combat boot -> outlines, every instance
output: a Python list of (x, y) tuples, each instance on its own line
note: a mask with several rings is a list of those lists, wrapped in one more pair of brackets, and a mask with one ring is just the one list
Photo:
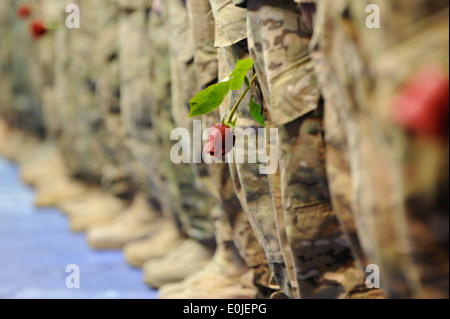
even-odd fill
[(8, 126), (2, 118), (0, 118), (0, 154), (3, 155), (3, 148), (4, 148), (8, 138), (9, 132)]
[(37, 183), (36, 188), (37, 191), (34, 203), (37, 207), (46, 207), (53, 206), (57, 207), (59, 202), (73, 198), (77, 197), (87, 192), (90, 189), (82, 183), (76, 181), (64, 176), (58, 175), (59, 174), (56, 169), (54, 171), (56, 176), (54, 177), (48, 176), (50, 177), (45, 178)]
[(188, 239), (170, 252), (166, 256), (156, 259), (149, 259), (143, 266), (145, 283), (154, 288), (159, 288), (164, 285), (167, 284), (181, 281), (206, 266), (211, 259), (213, 254), (213, 251), (197, 241), (193, 239)]
[(162, 225), (155, 235), (150, 236), (145, 239), (128, 243), (124, 247), (124, 253), (126, 261), (131, 265), (137, 267), (141, 267), (148, 260), (162, 257), (180, 245), (184, 239), (172, 221), (162, 221)]
[(90, 246), (97, 249), (121, 249), (126, 243), (145, 238), (149, 236), (157, 230), (158, 226), (158, 215), (149, 205), (146, 197), (142, 193), (135, 196), (130, 207), (123, 212), (110, 223), (103, 225), (90, 227), (87, 232), (87, 238)]
[(164, 285), (159, 291), (159, 298), (164, 299), (255, 299), (258, 293), (256, 287), (249, 287), (244, 285), (241, 281), (241, 277), (246, 273), (246, 269), (235, 262), (233, 250), (223, 245), (219, 245), (211, 261), (202, 269), (178, 283)]
[(69, 216), (71, 216), (88, 209), (93, 206), (97, 205), (97, 206), (101, 204), (102, 198), (108, 195), (98, 187), (91, 187), (87, 193), (84, 193), (79, 196), (65, 200), (63, 200), (58, 203), (58, 207), (62, 210), (62, 212)]
[(40, 181), (45, 178), (51, 177), (55, 170), (60, 170), (63, 165), (63, 160), (61, 156), (54, 145), (51, 143), (44, 142), (30, 158), (23, 162), (20, 166), (20, 174), (22, 181), (30, 185), (36, 185)]
[(80, 209), (72, 211), (69, 215), (70, 223), (70, 229), (75, 232), (84, 231), (89, 227), (108, 223), (113, 221), (117, 217), (126, 209), (127, 205), (125, 201), (105, 192), (100, 192), (101, 195), (93, 197), (86, 206), (80, 208)]
[(40, 143), (39, 140), (19, 130), (13, 129), (8, 128), (5, 124), (2, 124), (6, 126), (0, 129), (4, 132), (0, 133), (3, 135), (0, 140), (0, 154), (12, 161), (20, 163), (27, 160), (36, 150), (39, 146)]

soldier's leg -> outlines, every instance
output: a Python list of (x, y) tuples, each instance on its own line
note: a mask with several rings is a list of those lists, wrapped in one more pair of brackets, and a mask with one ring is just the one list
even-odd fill
[[(146, 93), (148, 100), (138, 108), (136, 104), (128, 104), (127, 114), (131, 117), (126, 121), (129, 128), (128, 143), (141, 166), (145, 167), (144, 174), (147, 185), (155, 185), (154, 170), (159, 171), (165, 188), (161, 188), (161, 182), (156, 184), (160, 189), (162, 203), (162, 226), (158, 233), (141, 241), (128, 243), (124, 248), (125, 259), (132, 265), (140, 267), (147, 261), (156, 259), (166, 256), (169, 252), (178, 247), (185, 240), (180, 221), (181, 201), (179, 189), (180, 177), (189, 178), (190, 171), (185, 174), (170, 163), (170, 132), (174, 126), (171, 109), (170, 74), (167, 26), (159, 8), (155, 7), (156, 0), (149, 14), (149, 20), (147, 24), (147, 34), (150, 50), (143, 51), (141, 59), (147, 56), (149, 65), (145, 70), (149, 69), (148, 79), (150, 83), (150, 91)], [(148, 161), (153, 165), (145, 165)]]
[[(16, 124), (25, 127), (29, 127), (28, 131), (39, 138), (38, 142), (33, 150), (29, 148), (27, 140), (33, 142), (34, 138), (28, 138), (28, 134), (22, 136), (21, 149), (22, 157), (19, 161), (21, 174), (23, 180), (36, 186), (44, 187), (48, 190), (52, 189), (52, 193), (39, 191), (36, 204), (41, 205), (56, 204), (56, 198), (66, 198), (75, 196), (86, 190), (83, 186), (66, 178), (66, 172), (62, 160), (52, 142), (56, 138), (60, 122), (54, 101), (54, 57), (53, 46), (56, 36), (54, 32), (48, 32), (41, 38), (33, 39), (29, 28), (31, 17), (25, 20), (15, 17), (14, 22), (18, 24), (13, 30), (24, 36), (23, 40), (13, 42), (18, 48), (18, 54), (11, 57), (11, 71), (14, 71), (16, 82), (17, 105), (19, 112), (26, 112), (20, 116), (21, 120)], [(47, 0), (37, 5), (37, 3), (28, 3), (34, 17), (39, 16), (48, 24), (52, 21), (57, 20), (60, 6), (53, 1)], [(14, 61), (26, 58), (29, 62), (19, 60), (17, 66)], [(32, 127), (37, 125), (42, 128), (37, 131)], [(46, 140), (45, 146), (40, 144), (45, 136)], [(12, 11), (17, 7), (11, 6)], [(10, 141), (20, 140), (15, 138)], [(10, 120), (15, 121), (13, 116)]]
[(292, 251), (300, 298), (340, 298), (347, 297), (364, 284), (363, 273), (357, 266), (336, 214), (332, 209), (329, 195), (327, 176), (325, 168), (325, 148), (323, 139), (322, 110), (320, 95), (313, 72), (313, 64), (309, 56), (309, 43), (312, 33), (311, 26), (305, 19), (308, 15), (304, 8), (291, 2), (281, 3), (269, 1), (248, 1), (249, 29), (252, 36), (251, 47), (267, 109), (267, 126), (278, 128), (279, 133), (280, 185), (272, 178), (272, 191), (275, 198), (280, 194), (285, 216), (287, 238), (289, 245), (286, 254)]
[[(319, 33), (314, 45), (319, 77), (324, 85), (324, 92), (331, 93), (327, 84), (331, 80), (337, 92), (325, 98), (343, 123), (347, 142), (353, 194), (351, 198), (351, 206), (364, 255), (362, 259), (363, 267), (369, 262), (378, 265), (381, 272), (382, 287), (393, 297), (423, 297), (427, 293), (439, 295), (448, 272), (443, 270), (448, 262), (448, 253), (444, 253), (440, 248), (448, 244), (448, 240), (437, 240), (426, 234), (442, 232), (425, 223), (416, 223), (417, 219), (408, 217), (407, 197), (421, 202), (426, 197), (429, 204), (438, 202), (440, 186), (425, 191), (424, 185), (442, 185), (442, 180), (436, 179), (430, 183), (425, 183), (420, 178), (411, 183), (412, 173), (403, 173), (405, 168), (420, 158), (419, 154), (412, 150), (421, 143), (410, 135), (402, 133), (393, 123), (394, 96), (401, 93), (400, 88), (407, 83), (407, 78), (416, 72), (429, 61), (443, 61), (443, 41), (437, 40), (434, 44), (428, 43), (427, 29), (445, 37), (448, 24), (440, 30), (439, 14), (431, 15), (444, 8), (443, 15), (448, 14), (448, 3), (439, 2), (423, 4), (404, 2), (394, 10), (389, 2), (380, 2), (381, 14), (385, 28), (369, 30), (365, 25), (366, 14), (365, 9), (369, 3), (363, 2), (357, 4), (347, 1), (323, 1), (319, 7), (318, 24), (323, 30)], [(444, 162), (428, 162), (427, 169), (415, 164), (414, 172), (436, 170), (448, 159), (439, 155), (445, 147), (425, 143), (418, 147), (429, 150)], [(421, 272), (420, 260), (436, 260), (434, 271)], [(427, 242), (427, 256), (431, 250), (434, 258), (413, 258), (422, 255), (423, 251), (415, 255), (414, 251), (421, 251), (425, 237)], [(414, 17), (425, 17), (430, 14), (430, 20), (422, 19), (420, 24), (411, 24)], [(406, 190), (408, 185), (420, 185), (410, 196)], [(418, 48), (434, 48), (428, 56)], [(420, 214), (425, 213), (416, 202), (414, 210)], [(435, 213), (434, 218), (440, 219), (447, 214)], [(426, 174), (429, 180), (433, 180), (433, 174)], [(446, 202), (435, 211), (441, 211)], [(391, 14), (403, 13), (395, 18)], [(410, 30), (413, 32), (402, 32), (398, 30)], [(417, 45), (422, 41), (427, 45)]]
[[(229, 163), (231, 176), (237, 196), (246, 214), (250, 224), (256, 236), (257, 240), (249, 233), (248, 242), (262, 246), (266, 257), (257, 254), (261, 265), (268, 261), (271, 271), (278, 278), (286, 278), (284, 261), (276, 233), (274, 204), (270, 196), (269, 184), (267, 178), (259, 179), (259, 163), (243, 163), (235, 164)], [(219, 47), (219, 61), (222, 65), (222, 77), (226, 76), (235, 68), (237, 60), (248, 57), (246, 50), (247, 45), (246, 18), (245, 10), (235, 7), (231, 2), (224, 5), (215, 1), (210, 1), (215, 19), (215, 45)], [(241, 129), (258, 127), (248, 112), (249, 96), (243, 100), (239, 111), (243, 113), (238, 120), (237, 125)], [(268, 279), (269, 270), (263, 265), (259, 285), (267, 288), (280, 289), (277, 284), (273, 285)], [(240, 92), (232, 92), (222, 105), (221, 112), (226, 112), (237, 100), (242, 91)], [(281, 284), (285, 294), (288, 290), (288, 280)], [(255, 140), (245, 140), (245, 146), (251, 145)], [(259, 246), (255, 250), (261, 252)], [(248, 260), (250, 264), (256, 262)], [(249, 229), (243, 223), (243, 227)]]
[[(348, 237), (354, 254), (363, 270), (369, 264), (372, 256), (373, 239), (370, 235), (373, 230), (370, 220), (361, 215), (361, 210), (356, 203), (355, 198), (363, 184), (357, 181), (361, 178), (355, 172), (354, 168), (357, 162), (357, 153), (354, 151), (356, 147), (358, 134), (352, 131), (353, 126), (351, 119), (352, 101), (347, 98), (346, 91), (340, 82), (344, 82), (344, 72), (346, 63), (341, 54), (335, 53), (331, 59), (329, 55), (332, 46), (345, 46), (349, 39), (343, 36), (345, 28), (337, 22), (344, 9), (339, 13), (336, 8), (343, 4), (335, 2), (333, 7), (321, 2), (318, 7), (313, 44), (314, 48), (312, 55), (317, 76), (325, 102), (324, 122), (325, 126), (325, 138), (327, 145), (327, 170), (331, 195), (333, 206)], [(351, 61), (358, 61), (356, 57), (352, 56)], [(336, 28), (341, 32), (335, 32)]]
[[(193, 65), (188, 61), (193, 52), (188, 49), (180, 51), (180, 37), (187, 34), (181, 32), (189, 31), (184, 5), (175, 3), (170, 6), (169, 20), (165, 20), (168, 10), (162, 12), (153, 6), (153, 10), (150, 14), (150, 24), (156, 27), (155, 31), (150, 31), (151, 42), (157, 51), (153, 52), (151, 61), (152, 71), (151, 76), (154, 94), (151, 98), (151, 104), (147, 111), (151, 116), (152, 126), (157, 132), (154, 138), (141, 128), (136, 141), (143, 144), (140, 151), (140, 158), (144, 160), (155, 155), (153, 150), (148, 150), (143, 138), (153, 140), (152, 145), (161, 147), (160, 158), (157, 163), (159, 171), (163, 171), (167, 191), (159, 192), (169, 195), (167, 221), (174, 224), (178, 229), (178, 238), (176, 246), (172, 245), (166, 247), (165, 256), (159, 260), (154, 259), (154, 254), (148, 254), (147, 262), (143, 265), (145, 274), (144, 279), (149, 285), (157, 287), (169, 282), (179, 281), (199, 268), (210, 258), (213, 247), (213, 235), (214, 227), (210, 216), (211, 201), (206, 192), (200, 189), (192, 168), (188, 163), (173, 164), (170, 159), (170, 130), (176, 126), (186, 126), (192, 133), (192, 123), (181, 117), (184, 113), (191, 89), (195, 83), (195, 76)], [(126, 252), (130, 257), (140, 249), (144, 250), (153, 242), (159, 240), (157, 236), (144, 242), (126, 247)], [(172, 43), (174, 50), (168, 59), (167, 41), (171, 38), (170, 34), (178, 40)], [(167, 76), (169, 60), (170, 66), (172, 97), (168, 89), (169, 81)], [(159, 236), (166, 239), (167, 233), (161, 232)], [(173, 112), (170, 112), (170, 101), (174, 101), (172, 106)], [(148, 177), (155, 173), (149, 170)], [(187, 254), (188, 249), (192, 250), (192, 254)], [(179, 262), (172, 262), (175, 257)], [(136, 112), (136, 120), (140, 113)]]
[[(178, 284), (164, 286), (159, 293), (161, 298), (209, 298), (206, 296), (212, 296), (216, 298), (232, 298), (253, 297), (257, 294), (251, 282), (247, 289), (241, 282), (241, 276), (247, 270), (247, 266), (241, 258), (234, 241), (237, 228), (242, 226), (242, 221), (237, 218), (233, 220), (238, 224), (231, 226), (229, 216), (223, 215), (227, 212), (231, 215), (231, 210), (235, 209), (236, 218), (243, 213), (238, 202), (233, 204), (233, 190), (230, 181), (226, 164), (216, 165), (196, 164), (194, 168), (197, 173), (198, 179), (202, 184), (204, 189), (209, 191), (204, 195), (214, 198), (214, 206), (211, 211), (215, 219), (217, 248), (213, 258), (204, 269), (199, 270), (194, 274)], [(196, 1), (188, 1), (187, 5), (189, 12), (190, 22), (193, 32), (195, 48), (194, 63), (196, 70), (195, 76), (198, 83), (196, 90), (203, 89), (217, 80), (217, 51), (213, 48), (214, 38), (214, 29), (207, 26), (214, 23), (212, 16), (208, 17), (210, 10), (209, 4)], [(219, 114), (214, 113), (214, 115), (202, 117), (203, 127), (218, 121)], [(227, 190), (232, 192), (221, 197), (222, 189), (224, 183), (228, 184)], [(189, 110), (183, 110), (183, 114), (186, 118)], [(199, 173), (204, 170), (208, 175)], [(192, 97), (196, 91), (191, 93)], [(241, 253), (243, 249), (241, 244)], [(240, 231), (244, 231), (241, 227)]]
[[(45, 131), (45, 126), (42, 113), (41, 89), (42, 85), (40, 81), (41, 69), (38, 51), (38, 42), (33, 39), (29, 31), (29, 22), (18, 17), (16, 11), (23, 1), (6, 1), (3, 5), (2, 21), (5, 25), (2, 37), (2, 47), (6, 48), (2, 56), (2, 64), (5, 75), (2, 81), (3, 100), (0, 110), (0, 115), (9, 128), (4, 132), (9, 134), (0, 145), (0, 152), (9, 159), (19, 162), (25, 161), (36, 149), (40, 139), (44, 137)], [(38, 9), (37, 2), (28, 4), (34, 11)]]
[[(357, 113), (359, 127), (366, 141), (361, 151), (361, 157), (369, 163), (366, 174), (371, 194), (364, 194), (364, 203), (371, 203), (364, 209), (373, 216), (378, 250), (378, 257), (382, 283), (392, 297), (435, 298), (448, 298), (448, 195), (448, 176), (448, 23), (449, 3), (444, 1), (402, 1), (395, 6), (390, 1), (381, 1), (378, 5), (380, 9), (380, 29), (375, 32), (367, 28), (358, 28), (353, 36), (358, 45), (358, 51), (366, 68), (360, 73), (365, 81), (358, 81), (351, 97), (359, 104), (361, 111)], [(362, 12), (371, 2), (365, 1), (360, 3), (349, 3), (349, 10), (354, 18), (354, 24), (363, 24), (367, 16)]]
[[(87, 12), (84, 21), (86, 27), (78, 29), (76, 33), (66, 28), (60, 28), (58, 52), (62, 53), (59, 59), (58, 71), (64, 80), (60, 87), (58, 105), (64, 129), (59, 139), (64, 158), (68, 168), (70, 177), (80, 179), (100, 192), (103, 175), (103, 168), (115, 160), (105, 150), (104, 138), (106, 129), (102, 111), (96, 100), (97, 88), (96, 78), (99, 66), (95, 59), (90, 59), (98, 31), (100, 30), (99, 21), (91, 9), (99, 5), (98, 1), (81, 1), (79, 9)], [(85, 230), (89, 225), (108, 221), (116, 217), (129, 204), (117, 198), (105, 188), (104, 191), (105, 195), (98, 198), (91, 206), (81, 210), (70, 212), (70, 226), (75, 231)], [(61, 17), (63, 25), (66, 15), (62, 12)], [(81, 196), (78, 201), (86, 201)]]
[[(208, 181), (204, 181), (206, 185), (210, 184), (215, 191), (210, 194), (215, 197), (219, 205), (216, 209), (217, 213), (216, 217), (217, 239), (219, 252), (216, 254), (220, 256), (220, 250), (226, 248), (230, 256), (235, 255), (236, 261), (243, 259), (239, 262), (233, 263), (239, 266), (234, 274), (228, 272), (229, 277), (227, 285), (223, 286), (218, 281), (215, 290), (230, 289), (234, 286), (234, 294), (239, 294), (242, 285), (251, 288), (255, 285), (259, 288), (259, 296), (267, 295), (271, 290), (267, 288), (270, 274), (264, 252), (258, 242), (235, 192), (228, 165), (224, 163), (218, 164), (213, 163), (207, 166), (212, 178)], [(216, 39), (214, 26), (215, 22), (213, 15), (208, 15), (211, 11), (210, 5), (201, 1), (188, 1), (189, 15), (193, 32), (195, 47), (195, 55), (194, 62), (197, 72), (198, 90), (203, 89), (214, 82), (223, 78), (231, 71), (221, 49), (214, 49), (214, 43)], [(218, 122), (221, 113), (217, 110), (202, 117), (202, 123), (204, 130)], [(246, 268), (250, 269), (242, 276), (242, 271)], [(225, 105), (229, 104), (226, 98)], [(217, 278), (221, 277), (216, 273)]]
[[(155, 169), (154, 158), (147, 158), (147, 163), (136, 159), (134, 145), (126, 142), (134, 136), (135, 128), (129, 129), (135, 122), (130, 120), (135, 118), (134, 109), (140, 110), (146, 105), (150, 92), (148, 61), (144, 60), (147, 51), (146, 4), (128, 4), (125, 13), (122, 7), (111, 2), (106, 5), (100, 2), (97, 11), (102, 10), (101, 32), (102, 36), (97, 43), (98, 49), (96, 56), (99, 66), (97, 80), (97, 101), (102, 110), (106, 128), (102, 146), (111, 158), (110, 164), (103, 167), (102, 186), (117, 196), (126, 197), (133, 197), (131, 206), (112, 221), (103, 225), (90, 227), (87, 234), (88, 241), (92, 247), (116, 249), (122, 247), (128, 242), (145, 238), (156, 231), (157, 225), (156, 221), (161, 213), (161, 200), (165, 197), (153, 195), (163, 193), (160, 189), (153, 188), (154, 183), (149, 183), (148, 175), (143, 166), (148, 165), (153, 172), (154, 180), (162, 175)], [(135, 115), (140, 118), (140, 123), (144, 123), (146, 119), (146, 114)], [(157, 148), (157, 143), (153, 140), (147, 142)], [(123, 116), (132, 113), (131, 117)], [(155, 154), (160, 153), (155, 149)]]
[[(236, 194), (228, 165), (224, 163), (218, 164), (212, 163), (208, 167), (211, 174), (213, 185), (217, 192), (214, 194), (220, 203), (220, 220), (223, 228), (228, 229), (228, 240), (223, 235), (221, 240), (233, 241), (239, 254), (250, 271), (244, 276), (250, 278), (251, 283), (259, 288), (261, 296), (266, 295), (272, 291), (268, 286), (270, 274), (266, 257), (252, 229)], [(216, 38), (214, 25), (215, 21), (212, 15), (207, 15), (212, 11), (209, 3), (191, 0), (187, 2), (196, 48), (196, 52), (194, 62), (197, 69), (197, 76), (199, 89), (203, 89), (215, 81), (225, 78), (231, 71), (222, 50), (217, 51), (213, 46)], [(202, 117), (202, 124), (204, 129), (209, 128), (220, 120), (220, 110), (215, 111)], [(227, 98), (224, 105), (228, 106)]]
[(7, 112), (13, 102), (12, 85), (11, 61), (13, 44), (12, 21), (11, 21), (14, 13), (13, 0), (3, 1), (0, 5), (0, 19), (1, 29), (0, 29), (2, 49), (0, 52), (0, 63), (2, 70), (2, 76), (0, 79), (0, 114), (2, 129), (0, 152), (2, 152), (3, 146), (6, 140), (6, 124)]

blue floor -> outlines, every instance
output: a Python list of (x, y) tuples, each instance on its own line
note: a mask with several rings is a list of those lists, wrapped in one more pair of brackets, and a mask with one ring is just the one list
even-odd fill
[[(34, 191), (19, 179), (18, 170), (15, 165), (0, 157), (0, 298), (20, 298), (24, 299), (39, 298), (51, 299), (56, 298), (74, 298), (117, 299), (134, 298), (138, 299), (157, 298), (157, 291), (151, 289), (144, 284), (142, 271), (128, 266), (124, 259), (122, 251), (94, 251), (87, 245), (84, 233), (77, 234), (70, 232), (67, 217), (54, 208), (39, 209), (33, 206)], [(79, 288), (67, 288), (66, 280), (70, 287), (77, 283), (75, 277), (78, 273), (72, 269), (65, 269), (69, 265), (77, 265), (79, 272)]]

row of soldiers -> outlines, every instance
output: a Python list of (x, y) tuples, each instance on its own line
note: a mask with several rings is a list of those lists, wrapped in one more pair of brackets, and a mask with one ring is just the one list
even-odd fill
[[(22, 179), (37, 188), (36, 206), (57, 206), (68, 215), (72, 231), (85, 231), (90, 245), (97, 249), (123, 249), (128, 264), (143, 268), (145, 282), (158, 289), (162, 298), (448, 298), (448, 211), (449, 207), (448, 100), (448, 49), (449, 3), (445, 0), (81, 0), (5, 0), (0, 3), (0, 107), (1, 127), (0, 153), (18, 162)], [(262, 175), (259, 168), (265, 163), (172, 163), (170, 132), (178, 126), (192, 131), (192, 122), (201, 118), (204, 129), (220, 121), (243, 92), (232, 90), (218, 109), (199, 118), (188, 118), (190, 101), (197, 92), (226, 77), (235, 68), (237, 61), (251, 57), (255, 63), (247, 77), (258, 76), (252, 94), (263, 107), (264, 127), (278, 129), (279, 168), (274, 174)], [(17, 6), (26, 4), (31, 8), (28, 20), (35, 17), (52, 27), (39, 39), (30, 38), (29, 21), (16, 17)], [(249, 111), (250, 95), (240, 105), (236, 128), (261, 128)], [(72, 2), (80, 8), (80, 28), (66, 28), (66, 6)], [(246, 146), (253, 146), (253, 136), (246, 140)], [(379, 26), (369, 23), (379, 19)], [(374, 11), (366, 10), (375, 3)]]

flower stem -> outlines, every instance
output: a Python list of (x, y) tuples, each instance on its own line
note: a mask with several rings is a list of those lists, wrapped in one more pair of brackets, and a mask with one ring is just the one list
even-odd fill
[(257, 76), (256, 72), (255, 74), (250, 82), (248, 87), (247, 87), (231, 110), (229, 115), (227, 119), (224, 123), (225, 124), (230, 123), (239, 105), (245, 96), (252, 86), (257, 77)]

